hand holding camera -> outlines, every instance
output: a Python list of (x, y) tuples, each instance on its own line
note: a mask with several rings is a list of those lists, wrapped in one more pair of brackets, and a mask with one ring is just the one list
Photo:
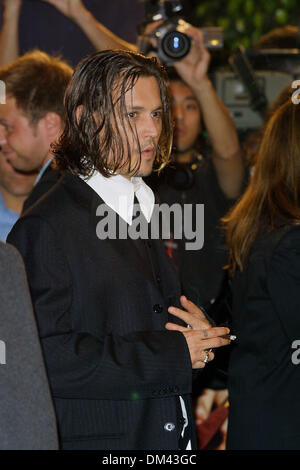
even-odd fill
[[(169, 66), (176, 62), (181, 60), (189, 54), (194, 38), (193, 33), (189, 33), (191, 27), (183, 18), (183, 7), (181, 2), (176, 0), (154, 0), (156, 1), (146, 0), (146, 9), (148, 3), (151, 8), (151, 12), (147, 15), (146, 20), (139, 28), (139, 48), (140, 52), (146, 55), (151, 51), (156, 51), (157, 55), (166, 66)], [(223, 33), (221, 28), (212, 27), (210, 28), (202, 28), (202, 37), (204, 46), (209, 49), (219, 49), (223, 47)]]

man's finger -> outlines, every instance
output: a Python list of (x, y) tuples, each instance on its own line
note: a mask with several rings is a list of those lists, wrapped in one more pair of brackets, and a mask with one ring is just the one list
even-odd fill
[(205, 329), (210, 327), (210, 325), (208, 321), (202, 318), (202, 317), (201, 313), (197, 312), (197, 314), (192, 314), (181, 309), (174, 307), (169, 307), (168, 312), (184, 321), (185, 323), (189, 324), (195, 329)]
[(195, 314), (197, 314), (204, 318), (203, 319), (203, 320), (207, 320), (206, 319), (204, 312), (200, 309), (202, 308), (199, 307), (191, 301), (184, 296), (181, 296), (180, 299), (181, 304), (184, 308), (186, 310), (190, 313)]
[(169, 330), (184, 332), (191, 331), (189, 328), (181, 326), (180, 325), (169, 322), (167, 324), (166, 322), (165, 328)]
[[(188, 332), (197, 336), (204, 341), (210, 341), (211, 339), (218, 338), (222, 339), (225, 342), (221, 344), (229, 344), (230, 340), (227, 336), (231, 330), (225, 327), (215, 327), (207, 329), (203, 331), (203, 330), (190, 329), (174, 323), (168, 322), (165, 326), (167, 329), (175, 331)], [(215, 347), (205, 344), (205, 348), (209, 349), (211, 347)]]
[(210, 349), (214, 349), (216, 348), (225, 346), (230, 344), (230, 340), (228, 339), (223, 338), (219, 336), (213, 338), (202, 340), (201, 344), (201, 348)]

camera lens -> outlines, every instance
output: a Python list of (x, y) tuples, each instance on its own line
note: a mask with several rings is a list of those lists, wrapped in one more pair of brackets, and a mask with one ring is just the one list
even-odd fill
[(190, 38), (184, 34), (180, 32), (176, 31), (171, 31), (164, 36), (161, 46), (163, 51), (168, 57), (173, 58), (178, 60), (186, 56), (190, 49)]

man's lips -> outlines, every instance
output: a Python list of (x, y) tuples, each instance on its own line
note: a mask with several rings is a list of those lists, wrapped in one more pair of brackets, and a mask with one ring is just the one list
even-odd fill
[(147, 158), (153, 158), (151, 157), (155, 156), (156, 150), (156, 148), (152, 147), (148, 147), (146, 148), (141, 151), (142, 155), (146, 157)]

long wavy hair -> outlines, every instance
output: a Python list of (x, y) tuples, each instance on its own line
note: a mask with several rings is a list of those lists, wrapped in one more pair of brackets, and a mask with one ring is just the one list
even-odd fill
[[(130, 124), (126, 112), (125, 93), (133, 88), (139, 77), (155, 77), (159, 85), (162, 104), (162, 130), (157, 149), (156, 164), (160, 168), (164, 167), (169, 160), (172, 144), (172, 130), (169, 100), (167, 90), (167, 77), (163, 67), (159, 65), (155, 58), (147, 58), (137, 53), (126, 51), (108, 51), (93, 53), (79, 63), (74, 73), (65, 95), (65, 127), (59, 140), (53, 144), (52, 149), (55, 156), (56, 167), (63, 172), (67, 170), (73, 173), (88, 176), (96, 170), (107, 177), (125, 168), (130, 173), (137, 171), (140, 165), (140, 160), (134, 165), (131, 160), (130, 144), (126, 131), (126, 124), (131, 129), (137, 144), (137, 148), (140, 149), (137, 132)], [(118, 122), (120, 122), (127, 140), (123, 145)], [(77, 109), (82, 111), (79, 119)]]
[(281, 226), (300, 222), (300, 209), (299, 205), (300, 187), (300, 106), (294, 104), (289, 100), (279, 108), (269, 120), (257, 156), (253, 176), (246, 191), (237, 204), (223, 220), (226, 236), (226, 240), (230, 250), (229, 269), (232, 275), (238, 267), (241, 271), (247, 263), (251, 248), (258, 236), (265, 234)]

